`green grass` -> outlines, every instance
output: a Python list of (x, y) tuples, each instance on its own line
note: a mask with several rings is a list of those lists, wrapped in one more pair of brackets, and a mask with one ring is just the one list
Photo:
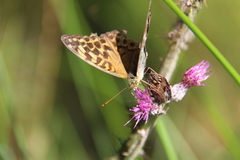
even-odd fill
[[(42, 159), (52, 160), (67, 159), (103, 159), (114, 155), (121, 145), (122, 141), (126, 139), (131, 130), (130, 126), (123, 126), (130, 118), (126, 108), (135, 106), (135, 101), (129, 92), (125, 91), (106, 106), (100, 106), (127, 85), (127, 80), (120, 79), (99, 71), (78, 58), (65, 48), (60, 39), (61, 34), (77, 34), (88, 35), (92, 32), (99, 34), (116, 29), (127, 29), (129, 38), (140, 42), (147, 12), (148, 1), (125, 0), (117, 1), (89, 1), (85, 0), (77, 1), (73, 0), (63, 1), (27, 1), (15, 3), (9, 1), (1, 4), (0, 17), (0, 106), (0, 159)], [(195, 23), (199, 30), (210, 39), (205, 45), (197, 38), (189, 45), (189, 49), (182, 54), (176, 70), (171, 82), (173, 84), (179, 82), (184, 71), (204, 59), (210, 61), (213, 74), (205, 83), (209, 86), (192, 88), (181, 102), (168, 104), (169, 109), (166, 116), (162, 116), (158, 121), (156, 130), (153, 130), (146, 145), (146, 151), (152, 159), (168, 159), (215, 159), (221, 160), (230, 159), (240, 159), (239, 128), (239, 92), (239, 73), (240, 68), (239, 61), (239, 30), (240, 26), (238, 10), (240, 6), (240, 1), (232, 2), (212, 0), (207, 2), (208, 7), (204, 6), (200, 12)], [(161, 64), (160, 58), (164, 58), (167, 52), (169, 44), (165, 38), (167, 33), (175, 23), (177, 17), (170, 7), (160, 0), (153, 0), (152, 19), (147, 46), (149, 54), (148, 65), (158, 71)], [(205, 46), (213, 43), (229, 63), (225, 65), (212, 50)]]
[(194, 23), (190, 20), (189, 19), (177, 6), (173, 1), (169, 0), (165, 0), (166, 3), (182, 20), (193, 32), (199, 40), (203, 41), (202, 42), (209, 50), (222, 65), (232, 77), (239, 85), (240, 83), (240, 76), (238, 72), (235, 69), (228, 61), (223, 55), (213, 44), (201, 31)]

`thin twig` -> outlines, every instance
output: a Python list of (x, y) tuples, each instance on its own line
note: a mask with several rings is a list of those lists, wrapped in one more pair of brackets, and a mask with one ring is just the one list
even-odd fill
[[(195, 36), (189, 28), (180, 20), (178, 20), (178, 23), (173, 31), (169, 32), (170, 43), (171, 45), (166, 57), (159, 72), (160, 74), (164, 76), (165, 76), (169, 81), (176, 67), (179, 57), (180, 54), (182, 50), (187, 50), (188, 48), (188, 44), (192, 42), (194, 40)], [(181, 10), (186, 13), (191, 21), (194, 21), (198, 12), (201, 8), (202, 4), (203, 1), (199, 0), (185, 0), (181, 1), (182, 5)]]

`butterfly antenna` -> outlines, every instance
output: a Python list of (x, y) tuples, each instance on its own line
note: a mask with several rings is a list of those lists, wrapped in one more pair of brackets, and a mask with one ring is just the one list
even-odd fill
[(111, 98), (109, 100), (102, 104), (102, 106), (105, 106), (111, 101), (124, 91), (129, 87), (126, 87), (123, 89)]

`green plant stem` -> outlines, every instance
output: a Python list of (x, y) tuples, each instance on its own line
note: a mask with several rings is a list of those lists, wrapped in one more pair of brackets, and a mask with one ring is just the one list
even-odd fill
[(223, 66), (232, 77), (239, 85), (240, 83), (240, 76), (239, 74), (234, 68), (221, 53), (211, 42), (196, 26), (178, 7), (172, 0), (164, 0), (165, 3), (178, 15), (181, 19), (192, 31), (203, 43), (211, 52)]

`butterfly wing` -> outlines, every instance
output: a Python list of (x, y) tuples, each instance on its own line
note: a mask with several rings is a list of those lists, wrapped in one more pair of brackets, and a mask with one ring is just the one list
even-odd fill
[(152, 0), (150, 0), (149, 5), (148, 12), (145, 25), (142, 41), (139, 47), (140, 48), (140, 52), (138, 60), (136, 75), (133, 79), (130, 79), (130, 86), (131, 84), (132, 88), (136, 88), (139, 84), (141, 80), (142, 80), (144, 76), (144, 72), (146, 67), (146, 62), (148, 55), (148, 53), (146, 51), (146, 41), (148, 36), (148, 32), (150, 24), (151, 18), (151, 4)]
[(136, 76), (138, 60), (139, 58), (140, 49), (139, 48), (139, 43), (133, 40), (126, 38), (127, 31), (123, 30), (119, 30), (116, 32), (119, 32), (116, 37), (116, 40), (117, 41), (111, 43), (115, 44), (115, 42), (116, 42), (117, 50), (121, 58), (121, 60), (124, 66), (126, 71), (128, 74), (128, 78), (130, 77), (129, 75), (131, 75)]
[(116, 30), (102, 34), (99, 37), (98, 35), (93, 33), (89, 36), (77, 35), (63, 35), (61, 38), (62, 41), (68, 49), (80, 58), (91, 65), (100, 70), (120, 78), (128, 79), (128, 73), (129, 71), (125, 69), (125, 67), (121, 59), (121, 56), (118, 51), (117, 40), (120, 39), (126, 39), (124, 31), (119, 31)]

